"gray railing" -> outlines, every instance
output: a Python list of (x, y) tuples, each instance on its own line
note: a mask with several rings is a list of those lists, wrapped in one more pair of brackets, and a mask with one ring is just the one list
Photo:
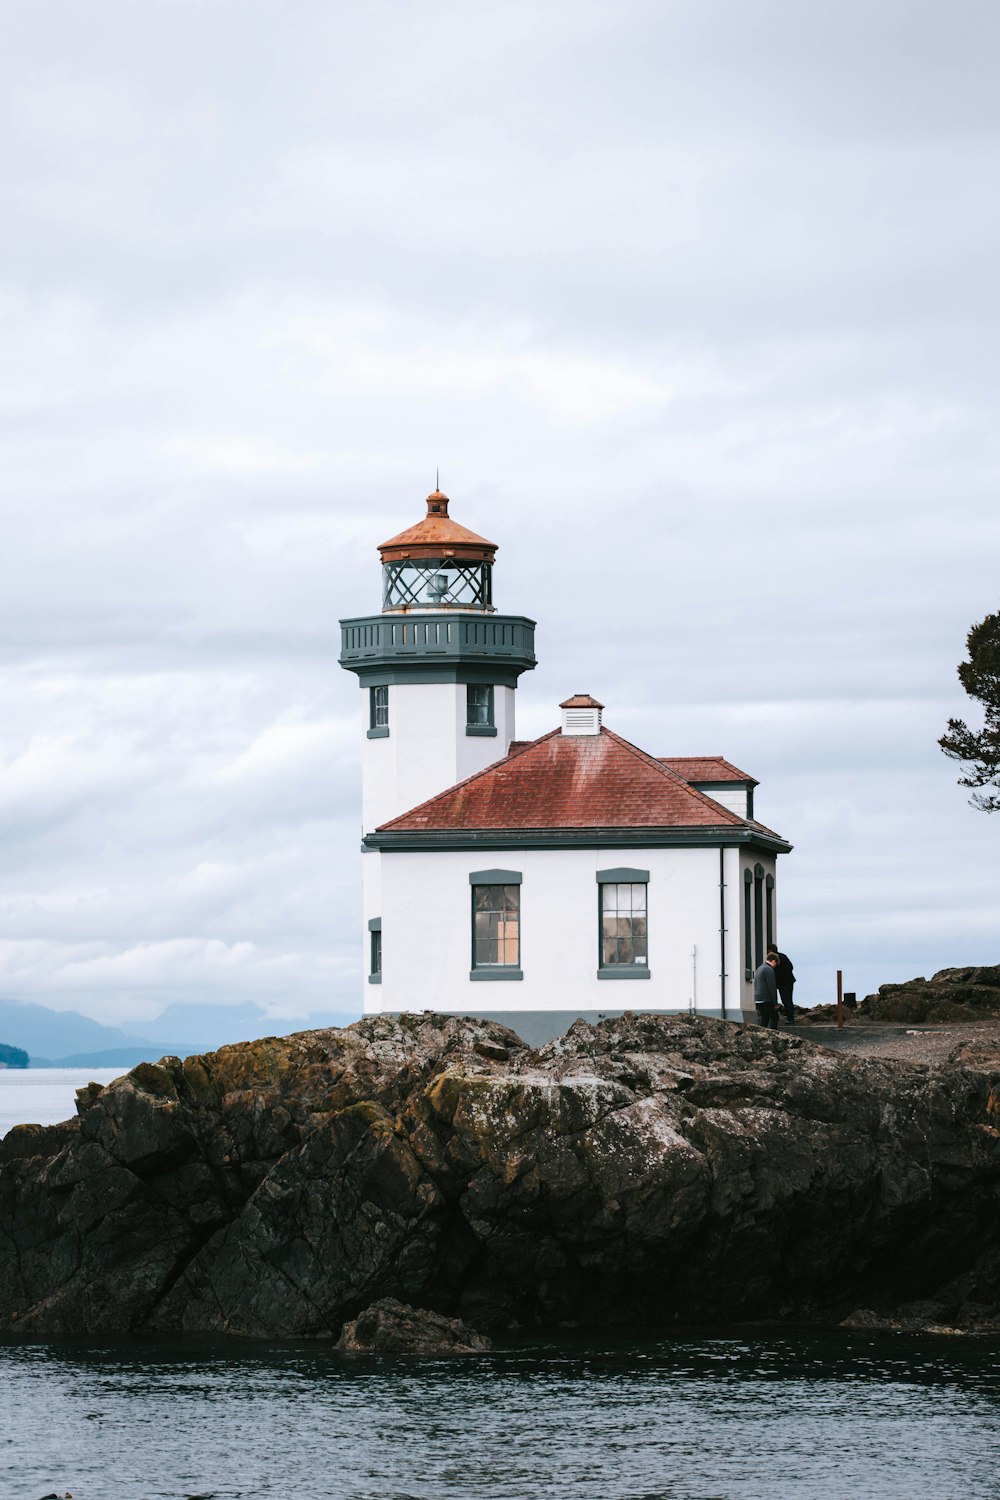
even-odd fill
[(415, 614), (411, 616), (383, 615), (342, 621), (341, 663), (370, 657), (395, 658), (421, 655), (466, 658), (478, 656), (507, 657), (534, 662), (534, 622), (523, 617), (493, 615), (480, 618), (465, 618), (452, 615)]

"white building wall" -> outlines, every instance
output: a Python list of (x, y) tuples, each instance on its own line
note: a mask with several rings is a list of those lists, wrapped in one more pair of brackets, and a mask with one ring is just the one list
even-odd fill
[(496, 686), (494, 696), (496, 737), (466, 735), (467, 691), (465, 683), (401, 683), (388, 686), (389, 735), (368, 739), (369, 697), (367, 688), (362, 691), (362, 713), (364, 740), (362, 772), (362, 828), (368, 832), (505, 756), (514, 732), (514, 688)]
[(475, 774), (494, 762), (506, 756), (511, 740), (515, 738), (515, 689), (507, 686), (494, 686), (494, 724), (497, 730), (496, 737), (466, 735), (467, 698), (465, 685), (459, 685), (456, 700), (455, 734), (456, 764), (455, 782)]
[(724, 788), (698, 788), (703, 790), (705, 795), (729, 810), (744, 818), (748, 815), (748, 800), (747, 793), (744, 787), (737, 785)]
[(362, 876), (362, 904), (361, 965), (362, 983), (365, 989), (364, 1006), (366, 1013), (377, 1013), (381, 1010), (380, 987), (369, 982), (371, 952), (369, 919), (380, 917), (382, 912), (381, 877), (381, 855), (374, 851), (362, 852), (361, 862)]
[[(719, 849), (607, 849), (382, 853), (373, 857), (381, 862), (383, 982), (367, 991), (372, 1007), (391, 1011), (428, 1009), (460, 1013), (472, 1011), (607, 1011), (660, 1009), (718, 1011), (720, 1000)], [(648, 869), (649, 980), (598, 980), (598, 870), (623, 866)], [(521, 871), (521, 980), (471, 980), (471, 871), (495, 868)], [(733, 1015), (739, 1011), (739, 928), (732, 925), (732, 880), (727, 884), (729, 997)], [(734, 859), (733, 874), (742, 877)]]

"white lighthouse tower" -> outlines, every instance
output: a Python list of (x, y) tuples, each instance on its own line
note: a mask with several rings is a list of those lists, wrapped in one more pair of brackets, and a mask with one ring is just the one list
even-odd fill
[[(382, 824), (506, 756), (515, 734), (515, 692), (521, 673), (534, 667), (534, 621), (521, 616), (497, 614), (492, 603), (492, 572), (497, 546), (450, 518), (448, 497), (437, 489), (428, 496), (422, 521), (379, 545), (383, 577), (381, 613), (342, 621), (341, 667), (356, 674), (363, 693), (363, 834), (369, 835)], [(372, 851), (363, 860), (365, 967), (370, 985), (382, 983), (380, 855)], [(377, 994), (368, 993), (365, 1010), (380, 1011)]]

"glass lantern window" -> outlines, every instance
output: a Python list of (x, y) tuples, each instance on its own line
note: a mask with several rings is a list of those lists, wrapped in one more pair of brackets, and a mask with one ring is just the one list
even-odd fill
[(463, 608), (492, 609), (491, 590), (491, 563), (457, 563), (452, 560), (426, 560), (385, 563), (383, 569), (383, 609), (422, 608)]

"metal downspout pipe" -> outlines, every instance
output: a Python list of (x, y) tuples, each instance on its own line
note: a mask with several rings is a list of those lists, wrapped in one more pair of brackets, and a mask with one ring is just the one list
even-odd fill
[(727, 1020), (726, 991), (726, 949), (725, 882), (724, 860), (725, 854), (724, 846), (720, 846), (719, 853), (720, 926), (720, 975), (721, 997), (721, 1016), (723, 1020)]

